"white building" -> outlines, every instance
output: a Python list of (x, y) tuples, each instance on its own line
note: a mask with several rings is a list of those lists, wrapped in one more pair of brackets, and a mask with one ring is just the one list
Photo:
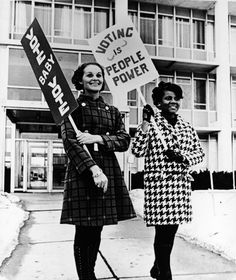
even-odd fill
[[(236, 7), (236, 1), (220, 0), (212, 1), (170, 0), (16, 0), (1, 0), (0, 21), (0, 136), (0, 190), (15, 191), (57, 191), (63, 188), (65, 156), (58, 128), (55, 124), (20, 42), (21, 37), (36, 16), (45, 33), (56, 56), (65, 76), (75, 95), (77, 95), (70, 80), (73, 72), (82, 61), (94, 60), (87, 39), (119, 21), (127, 14), (131, 17), (160, 75), (161, 80), (175, 82), (183, 88), (185, 97), (182, 103), (180, 114), (196, 128), (207, 155), (202, 165), (197, 168), (231, 172), (236, 169)], [(142, 116), (142, 104), (135, 90), (114, 97), (107, 87), (104, 98), (119, 108), (123, 113), (127, 129), (132, 136)], [(119, 157), (127, 182), (130, 174), (142, 170), (142, 162), (132, 158), (127, 154)], [(145, 85), (142, 89), (148, 103), (152, 105), (151, 90), (156, 85), (154, 81)]]

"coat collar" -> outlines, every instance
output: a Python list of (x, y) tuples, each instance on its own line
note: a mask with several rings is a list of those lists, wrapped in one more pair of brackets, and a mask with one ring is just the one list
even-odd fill
[(104, 100), (102, 96), (100, 96), (96, 99), (94, 99), (90, 96), (86, 95), (83, 93), (81, 93), (78, 98), (78, 100), (77, 98), (78, 102), (83, 102), (87, 101), (90, 102), (88, 101), (93, 102), (99, 102), (97, 101), (102, 102), (104, 103)]
[(155, 115), (155, 120), (157, 123), (158, 124), (165, 127), (166, 128), (172, 131), (173, 131), (178, 127), (182, 126), (183, 124), (183, 118), (182, 120), (181, 116), (177, 115), (177, 121), (174, 127), (169, 123), (165, 117), (161, 115), (161, 112), (157, 112)]

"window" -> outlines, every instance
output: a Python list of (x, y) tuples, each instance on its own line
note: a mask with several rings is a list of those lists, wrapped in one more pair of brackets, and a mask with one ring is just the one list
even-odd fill
[[(148, 83), (143, 86), (142, 85), (141, 91), (143, 94), (145, 98), (146, 102), (152, 106), (154, 106), (152, 96), (152, 91), (154, 88), (156, 84), (154, 82), (150, 82)], [(142, 102), (141, 105), (142, 106), (143, 106)]]
[(139, 13), (140, 16), (138, 16), (138, 13), (137, 11), (128, 11), (128, 15), (129, 15), (132, 21), (139, 33), (142, 40), (144, 44), (148, 44), (155, 45), (156, 43), (156, 23), (155, 14), (153, 13), (143, 12)]
[(92, 19), (91, 10), (90, 8), (76, 7), (75, 7), (74, 26), (74, 39), (87, 39), (91, 37), (91, 23)]
[(230, 54), (232, 62), (234, 62), (235, 64), (236, 58), (236, 48), (235, 50), (236, 42), (236, 25), (231, 25), (230, 28)]
[(55, 54), (56, 58), (62, 70), (63, 68), (63, 73), (71, 89), (74, 89), (74, 85), (72, 84), (71, 79), (73, 75), (74, 71), (78, 66), (78, 55), (79, 54), (70, 52), (68, 53), (64, 52), (60, 52), (56, 51)]
[(20, 39), (18, 38), (21, 38), (16, 35), (21, 34), (25, 33), (26, 30), (29, 25), (30, 25), (31, 21), (31, 2), (27, 1), (16, 1), (15, 4), (13, 11), (14, 9), (14, 26), (13, 31), (15, 36), (12, 38)]
[(207, 51), (210, 53), (214, 53), (215, 47), (214, 48), (215, 44), (214, 27), (214, 22), (209, 22), (211, 21), (207, 22), (207, 39), (206, 37), (207, 43)]
[(155, 45), (156, 41), (155, 34), (156, 34), (155, 21), (155, 15), (141, 13), (140, 22), (140, 36), (144, 44), (151, 44)]
[(205, 49), (205, 21), (193, 20), (193, 47), (196, 49)]
[(60, 37), (67, 38), (71, 38), (72, 22), (72, 10), (71, 6), (64, 5), (60, 5), (56, 4), (55, 6), (55, 10), (54, 29), (54, 35)]
[(7, 96), (8, 100), (12, 100), (27, 101), (31, 101), (35, 102), (36, 101), (41, 102), (42, 100), (42, 94), (41, 90), (36, 89), (32, 89), (12, 88), (8, 88), (8, 91)]
[(35, 5), (34, 11), (34, 15), (37, 19), (43, 30), (46, 36), (51, 36), (51, 27), (52, 9), (51, 4), (39, 3), (36, 2)]
[(232, 108), (233, 116), (235, 119), (236, 107), (236, 76), (232, 76), (231, 90), (232, 102)]
[(216, 85), (215, 81), (209, 81), (209, 107), (210, 111), (216, 111)]
[(10, 49), (9, 52), (9, 59), (8, 80), (8, 85), (13, 86), (20, 86), (38, 87), (38, 83), (32, 70), (29, 63), (25, 53), (22, 49)]
[(181, 18), (177, 18), (176, 21), (176, 41), (177, 47), (182, 48), (190, 48), (190, 23), (189, 19)]
[(195, 109), (206, 110), (206, 81), (204, 80), (194, 80), (194, 107)]
[(139, 122), (139, 112), (137, 96), (137, 91), (135, 90), (131, 90), (133, 91), (128, 92), (127, 105), (130, 106), (130, 124), (131, 126), (134, 125), (136, 126)]
[(96, 8), (94, 12), (94, 34), (97, 35), (95, 34), (99, 33), (109, 27), (109, 10), (107, 9), (98, 9)]
[(130, 17), (133, 23), (137, 30), (138, 30), (138, 19), (137, 12), (130, 12), (129, 10), (128, 14)]
[(137, 106), (137, 94), (136, 90), (131, 90), (133, 91), (128, 92), (127, 105), (130, 106)]
[(174, 78), (170, 76), (161, 76), (160, 75), (159, 80), (167, 83), (168, 82), (173, 83), (174, 82)]
[(183, 94), (183, 99), (181, 103), (181, 109), (191, 109), (192, 107), (192, 86), (191, 79), (189, 78), (177, 78), (176, 83), (182, 88)]
[[(42, 96), (42, 92), (31, 68), (28, 60), (25, 53), (22, 49), (18, 49), (10, 48), (9, 53), (9, 60), (8, 83), (8, 100), (34, 101), (43, 102)], [(55, 51), (54, 53), (68, 83), (72, 90), (75, 88), (71, 81), (71, 78), (75, 69), (77, 68), (78, 64), (78, 53), (74, 52), (61, 52)]]
[(173, 21), (173, 17), (169, 16), (160, 15), (158, 19), (158, 43), (159, 45), (168, 46), (173, 46), (174, 34), (174, 28)]
[[(45, 34), (50, 41), (71, 44), (72, 42), (78, 44), (87, 44), (86, 40), (109, 27), (110, 22), (114, 21), (113, 17), (110, 21), (110, 16), (115, 15), (111, 12), (110, 1), (106, 0), (91, 1), (87, 0), (44, 0), (38, 1), (34, 0), (12, 0), (12, 7), (11, 5), (13, 20), (9, 21), (14, 23), (11, 27), (11, 33), (9, 38), (20, 39), (31, 23), (33, 18), (37, 18)], [(32, 10), (32, 2), (34, 7)]]

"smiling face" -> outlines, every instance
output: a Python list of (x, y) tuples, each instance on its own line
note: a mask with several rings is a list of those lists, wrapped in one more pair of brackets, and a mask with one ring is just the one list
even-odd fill
[(87, 66), (84, 69), (84, 73), (82, 77), (82, 81), (84, 90), (86, 94), (99, 94), (100, 90), (101, 91), (104, 81), (104, 79), (102, 71), (100, 67), (92, 64)]
[(176, 95), (173, 91), (170, 91), (166, 90), (165, 92), (164, 90), (164, 95), (160, 103), (159, 109), (165, 114), (169, 115), (176, 114), (180, 107), (180, 105), (181, 99), (178, 97)]

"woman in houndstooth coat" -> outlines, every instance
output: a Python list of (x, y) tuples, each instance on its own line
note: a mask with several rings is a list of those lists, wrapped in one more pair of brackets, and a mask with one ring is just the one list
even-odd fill
[[(72, 80), (77, 90), (83, 90), (78, 99), (78, 107), (72, 114), (73, 119), (80, 132), (77, 136), (69, 120), (65, 119), (61, 126), (61, 133), (65, 151), (69, 160), (66, 172), (63, 205), (61, 219), (61, 223), (75, 224), (76, 228), (74, 243), (74, 254), (77, 271), (80, 280), (95, 280), (94, 267), (101, 240), (101, 232), (104, 225), (116, 224), (119, 221), (135, 217), (135, 213), (125, 184), (123, 178), (122, 173), (114, 152), (123, 152), (128, 149), (130, 142), (130, 137), (125, 130), (121, 115), (118, 109), (105, 103), (103, 99), (100, 95), (100, 91), (104, 89), (104, 70), (99, 64), (92, 62), (80, 65), (73, 75)], [(86, 144), (87, 150), (83, 149)]]
[(173, 245), (175, 235), (179, 225), (184, 222), (190, 222), (192, 217), (191, 194), (191, 177), (189, 173), (190, 166), (200, 163), (203, 159), (204, 153), (199, 141), (197, 134), (191, 125), (183, 120), (177, 113), (180, 106), (180, 101), (183, 97), (181, 88), (176, 84), (160, 82), (158, 87), (154, 88), (152, 96), (154, 105), (160, 110), (155, 115), (151, 105), (146, 105), (143, 110), (143, 122), (138, 128), (132, 144), (132, 153), (137, 157), (145, 157), (144, 178), (144, 220), (148, 226), (155, 226), (155, 236), (154, 243), (155, 261), (150, 273), (153, 278), (161, 280), (172, 280), (170, 265), (170, 256)]

